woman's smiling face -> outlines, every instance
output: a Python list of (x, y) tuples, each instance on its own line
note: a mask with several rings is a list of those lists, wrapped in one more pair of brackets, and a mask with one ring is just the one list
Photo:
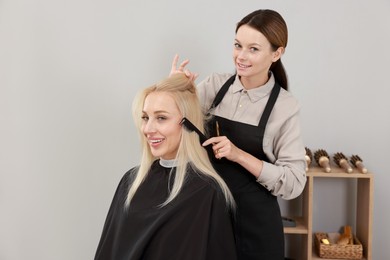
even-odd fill
[(175, 159), (181, 139), (182, 127), (180, 123), (182, 116), (172, 96), (165, 92), (151, 92), (145, 99), (142, 114), (142, 122), (141, 129), (145, 136), (153, 156), (168, 160)]
[(262, 33), (247, 25), (243, 25), (237, 30), (234, 46), (233, 57), (237, 72), (239, 76), (249, 78), (268, 78), (268, 72), (273, 62), (277, 61), (280, 57), (282, 52), (281, 48), (275, 51), (273, 51), (270, 43), (266, 37)]

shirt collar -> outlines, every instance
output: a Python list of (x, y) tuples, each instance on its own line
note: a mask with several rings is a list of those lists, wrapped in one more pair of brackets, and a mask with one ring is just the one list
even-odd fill
[(251, 102), (255, 102), (266, 96), (270, 93), (272, 89), (275, 84), (275, 80), (274, 76), (271, 71), (270, 73), (270, 77), (268, 81), (264, 85), (248, 90), (246, 90), (239, 79), (239, 77), (237, 74), (235, 80), (231, 87), (231, 91), (234, 93), (240, 92), (242, 91), (246, 91)]
[(167, 160), (160, 158), (159, 163), (162, 166), (166, 168), (170, 168), (177, 167), (178, 163), (179, 162), (175, 159), (169, 160)]

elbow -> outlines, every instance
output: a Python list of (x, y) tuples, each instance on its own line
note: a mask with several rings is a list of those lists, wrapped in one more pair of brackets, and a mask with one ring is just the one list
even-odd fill
[(303, 183), (298, 182), (292, 189), (291, 192), (288, 193), (281, 196), (282, 199), (287, 200), (291, 200), (296, 198), (300, 196), (302, 193), (304, 189), (306, 181)]
[(292, 171), (288, 173), (291, 177), (292, 178), (287, 178), (284, 180), (284, 184), (285, 188), (283, 193), (279, 194), (282, 199), (287, 200), (291, 200), (296, 198), (301, 195), (305, 187), (306, 183), (307, 180), (305, 171), (301, 171), (296, 171), (294, 172)]

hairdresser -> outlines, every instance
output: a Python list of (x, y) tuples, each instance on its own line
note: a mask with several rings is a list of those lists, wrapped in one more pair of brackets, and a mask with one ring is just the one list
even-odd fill
[[(286, 23), (280, 14), (272, 10), (257, 10), (247, 15), (237, 24), (233, 48), (234, 74), (212, 74), (200, 83), (197, 87), (203, 107), (211, 117), (207, 124), (209, 139), (203, 143), (204, 147), (211, 145), (214, 153), (210, 154), (213, 166), (229, 186), (237, 204), (235, 224), (236, 247), (239, 259), (250, 260), (284, 260), (284, 235), (281, 215), (277, 197), (288, 200), (298, 197), (303, 190), (306, 182), (305, 167), (305, 151), (301, 136), (299, 117), (299, 104), (288, 90), (287, 77), (281, 59), (287, 45), (288, 36)], [(194, 79), (198, 76), (185, 68), (189, 61), (185, 60), (177, 68), (178, 60), (177, 54), (172, 63), (171, 74), (186, 72), (187, 77)]]

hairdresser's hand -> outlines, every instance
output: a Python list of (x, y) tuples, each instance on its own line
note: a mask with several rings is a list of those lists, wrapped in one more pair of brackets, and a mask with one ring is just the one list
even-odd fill
[(216, 137), (213, 137), (205, 141), (202, 145), (205, 146), (212, 144), (212, 148), (217, 159), (221, 159), (223, 156), (229, 160), (239, 164), (243, 167), (254, 176), (258, 179), (260, 175), (263, 168), (263, 161), (244, 151), (237, 147), (225, 136), (220, 136)]
[(220, 136), (216, 137), (213, 137), (204, 142), (202, 145), (205, 146), (212, 144), (212, 148), (214, 152), (215, 156), (215, 158), (220, 159), (224, 157), (231, 161), (237, 162), (241, 153), (242, 150), (238, 148), (225, 136)]
[(176, 54), (174, 57), (172, 64), (171, 69), (169, 76), (171, 76), (178, 73), (185, 73), (185, 74), (190, 80), (195, 81), (198, 76), (198, 74), (190, 72), (189, 70), (185, 68), (186, 66), (189, 62), (189, 60), (187, 59), (182, 62), (178, 68), (177, 65), (179, 57), (177, 54)]

